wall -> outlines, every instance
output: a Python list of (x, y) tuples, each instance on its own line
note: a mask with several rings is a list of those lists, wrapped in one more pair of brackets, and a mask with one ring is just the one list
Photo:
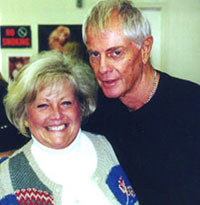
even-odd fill
[(162, 55), (163, 63), (162, 65), (166, 72), (170, 73), (181, 78), (188, 79), (200, 83), (200, 25), (199, 27), (200, 19), (200, 0), (170, 0), (166, 6), (166, 12), (165, 16), (166, 22), (163, 22), (165, 29), (165, 37), (163, 40), (164, 45), (163, 46), (163, 50)]
[(1, 71), (5, 79), (9, 78), (8, 77), (7, 63), (7, 55), (14, 54), (12, 55), (19, 54), (17, 55), (24, 54), (31, 55), (38, 52), (38, 25), (41, 24), (72, 24), (81, 24), (82, 21), (89, 7), (91, 7), (94, 0), (86, 1), (83, 2), (83, 7), (79, 9), (76, 5), (76, 0), (41, 0), (43, 1), (37, 0), (32, 1), (30, 0), (10, 0), (8, 1), (0, 0), (0, 19), (1, 25), (30, 25), (32, 30), (32, 48), (20, 49), (1, 49), (2, 62), (0, 62), (1, 67)]
[[(159, 69), (167, 72), (173, 75), (200, 83), (199, 65), (200, 61), (200, 28), (198, 25), (200, 21), (200, 1), (198, 0), (135, 0), (135, 4), (140, 7), (156, 8), (160, 8), (160, 39), (161, 41), (160, 45), (159, 56), (154, 56), (158, 58), (155, 62), (159, 62)], [(37, 29), (38, 24), (81, 24), (85, 15), (90, 7), (97, 1), (95, 0), (83, 0), (83, 8), (76, 8), (76, 0), (33, 0), (35, 1), (27, 0), (10, 0), (8, 1), (0, 0), (0, 19), (1, 25), (31, 25), (32, 33), (32, 49), (1, 49), (2, 61), (0, 65), (2, 65), (1, 70), (5, 78), (8, 77), (6, 56), (10, 53), (24, 54), (25, 53), (31, 55), (38, 52), (38, 36)]]

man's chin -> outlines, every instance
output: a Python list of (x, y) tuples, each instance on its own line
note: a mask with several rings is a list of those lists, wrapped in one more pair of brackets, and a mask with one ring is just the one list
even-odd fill
[(108, 98), (119, 98), (120, 97), (119, 93), (112, 92), (108, 92), (104, 90), (103, 91), (104, 95)]

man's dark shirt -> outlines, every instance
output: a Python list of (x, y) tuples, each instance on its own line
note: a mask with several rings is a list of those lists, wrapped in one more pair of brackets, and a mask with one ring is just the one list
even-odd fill
[(98, 133), (105, 135), (112, 145), (121, 164), (133, 187), (139, 199), (140, 205), (200, 205), (200, 196), (199, 192), (200, 186), (200, 86), (190, 82), (174, 78), (164, 73), (160, 73), (160, 81), (156, 92), (151, 101), (138, 110), (130, 113), (127, 108), (117, 99), (107, 99), (100, 91), (97, 111), (90, 117), (87, 123), (83, 127), (83, 129)]

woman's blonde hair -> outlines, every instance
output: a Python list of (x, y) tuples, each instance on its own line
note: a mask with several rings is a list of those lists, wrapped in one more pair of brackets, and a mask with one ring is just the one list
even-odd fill
[[(67, 80), (71, 85), (74, 89), (76, 98), (79, 104), (80, 111), (82, 119), (86, 117), (90, 114), (95, 111), (96, 107), (96, 101), (97, 85), (92, 69), (85, 63), (81, 60), (68, 56), (56, 51), (47, 51), (39, 54), (35, 56), (30, 59), (30, 63), (24, 66), (20, 71), (13, 82), (10, 82), (7, 95), (4, 100), (6, 111), (8, 118), (12, 124), (16, 126), (23, 135), (28, 136), (28, 133), (24, 123), (25, 118), (27, 114), (27, 105), (35, 100), (38, 92), (39, 92), (39, 88), (51, 86), (52, 87), (59, 83), (62, 87)], [(65, 89), (63, 92), (67, 92)]]

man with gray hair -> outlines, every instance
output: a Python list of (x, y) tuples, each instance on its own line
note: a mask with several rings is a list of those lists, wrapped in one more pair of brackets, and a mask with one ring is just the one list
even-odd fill
[(150, 57), (153, 40), (151, 33), (149, 22), (135, 6), (128, 0), (104, 0), (97, 3), (90, 11), (83, 25), (83, 40), (87, 47), (89, 54), (89, 60), (92, 67), (101, 90), (100, 89), (98, 108), (94, 115), (90, 117), (84, 128), (90, 131), (101, 133), (105, 135), (111, 143), (114, 148), (119, 160), (134, 188), (141, 204), (144, 205), (200, 205), (199, 189), (200, 185), (200, 153), (199, 149), (200, 145), (200, 89), (199, 85), (188, 81), (175, 78), (153, 68), (150, 62)]

